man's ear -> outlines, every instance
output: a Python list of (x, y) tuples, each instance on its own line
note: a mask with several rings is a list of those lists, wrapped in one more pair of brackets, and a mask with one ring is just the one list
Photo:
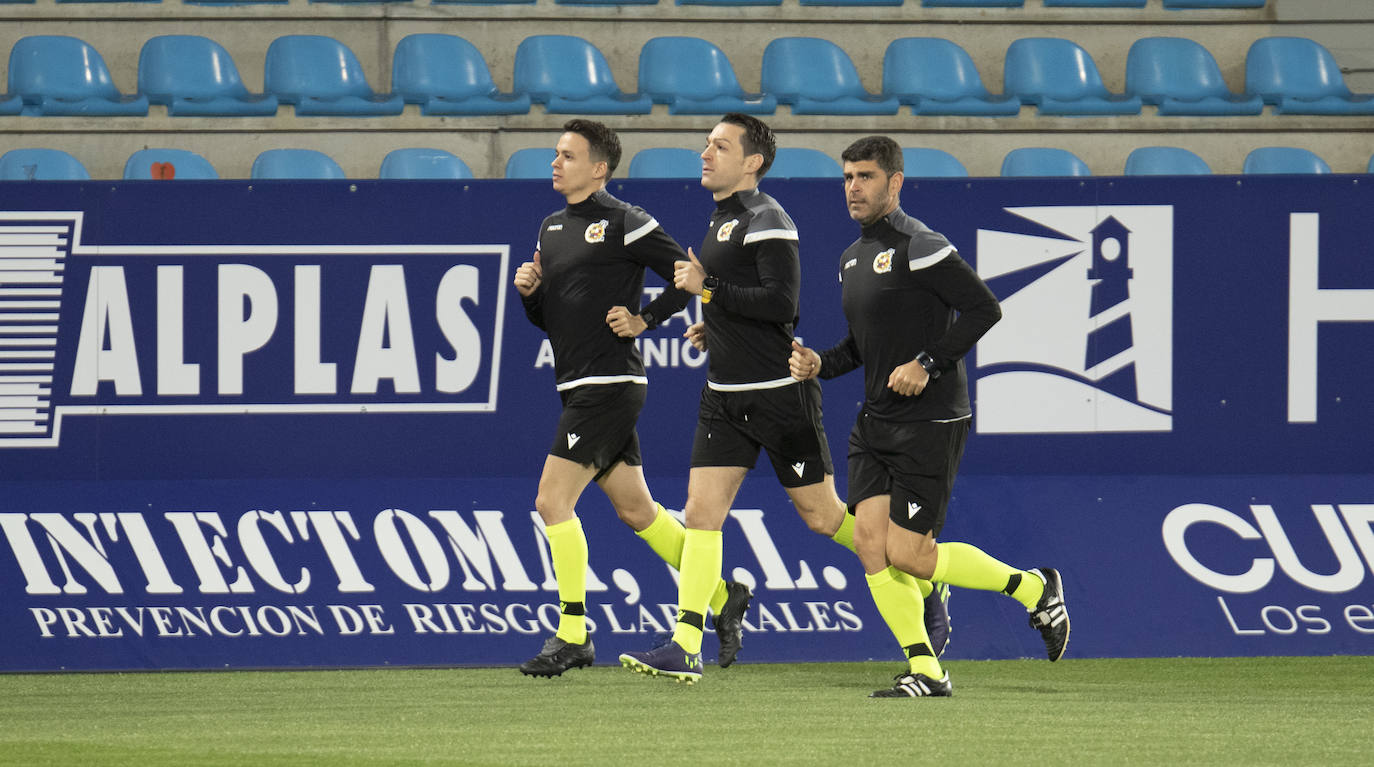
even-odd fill
[(762, 166), (763, 162), (763, 157), (761, 153), (755, 153), (746, 156), (744, 166), (745, 172), (757, 175), (759, 170)]
[(896, 197), (900, 191), (901, 187), (904, 182), (904, 173), (899, 171), (892, 174), (889, 178), (889, 196)]

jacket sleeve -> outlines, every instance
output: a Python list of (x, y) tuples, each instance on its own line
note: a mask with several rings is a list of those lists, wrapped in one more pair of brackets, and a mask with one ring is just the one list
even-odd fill
[(829, 379), (842, 375), (856, 369), (862, 365), (863, 361), (851, 330), (842, 341), (830, 349), (819, 352), (821, 363), (820, 378)]
[(760, 284), (756, 286), (737, 285), (722, 281), (711, 301), (743, 317), (769, 322), (789, 323), (794, 321), (798, 314), (801, 278), (798, 243), (794, 235), (790, 238), (774, 237), (758, 241), (755, 250), (757, 271)]
[(683, 309), (691, 299), (691, 294), (673, 287), (675, 262), (687, 260), (686, 251), (646, 212), (637, 207), (627, 210), (625, 222), (625, 249), (636, 262), (652, 270), (667, 282), (666, 288), (658, 297), (640, 310), (640, 315), (648, 311), (654, 321), (648, 324), (652, 328)]
[(522, 303), (526, 316), (531, 323), (543, 330), (548, 330), (544, 324), (543, 307), (543, 299), (546, 291), (542, 283), (528, 296), (521, 296)]
[(925, 350), (941, 368), (953, 367), (1001, 317), (1000, 304), (988, 286), (954, 250), (951, 250), (934, 264), (921, 269), (921, 275), (940, 299), (959, 314), (944, 334)]

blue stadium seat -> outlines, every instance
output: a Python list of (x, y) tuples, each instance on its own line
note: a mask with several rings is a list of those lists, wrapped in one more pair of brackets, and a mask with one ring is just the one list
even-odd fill
[(622, 93), (603, 54), (591, 43), (579, 37), (564, 35), (534, 35), (522, 40), (516, 50), (514, 66), (514, 85), (516, 92), (528, 93), (533, 102), (545, 105), (547, 113), (596, 114), (649, 114), (653, 103), (648, 95)]
[(696, 150), (681, 148), (646, 148), (636, 153), (631, 160), (628, 173), (629, 178), (697, 178), (701, 176), (702, 163), (700, 153)]
[(1088, 176), (1092, 175), (1087, 165), (1073, 153), (1063, 149), (1036, 147), (1025, 147), (1011, 150), (1005, 157), (1001, 169), (1001, 175), (1005, 177), (1051, 177)]
[(52, 149), (11, 149), (0, 156), (0, 180), (90, 180), (90, 174), (78, 159), (64, 151)]
[(962, 163), (954, 156), (941, 150), (930, 148), (909, 148), (902, 148), (904, 175), (908, 178), (967, 177), (968, 172)]
[(1328, 164), (1319, 156), (1309, 150), (1292, 147), (1263, 147), (1252, 150), (1246, 157), (1243, 164), (1243, 173), (1250, 174), (1326, 174), (1332, 172)]
[(720, 114), (728, 112), (739, 112), (753, 114), (771, 114), (776, 111), (777, 101), (772, 95), (745, 92), (738, 81), (730, 61), (718, 47), (705, 40), (692, 37), (656, 37), (646, 42), (640, 52), (638, 80), (639, 89), (656, 103), (669, 104), (669, 114)]
[(1128, 155), (1124, 169), (1124, 175), (1210, 175), (1213, 171), (1201, 157), (1186, 149), (1164, 146), (1148, 146), (1135, 149)]
[(838, 162), (823, 152), (808, 148), (779, 148), (776, 152), (774, 162), (766, 174), (767, 178), (843, 178), (842, 169)]
[(306, 149), (272, 149), (263, 152), (257, 156), (251, 168), (250, 177), (254, 179), (344, 179), (345, 175), (340, 166), (330, 157), (322, 152)]
[(355, 54), (346, 46), (331, 37), (316, 35), (284, 35), (273, 40), (267, 51), (265, 67), (265, 86), (267, 91), (276, 95), (280, 102), (294, 105), (297, 116), (381, 116), (402, 114), (405, 102), (399, 94), (379, 94), (373, 91)]
[(473, 179), (474, 175), (468, 166), (458, 157), (444, 150), (425, 148), (404, 148), (391, 151), (383, 159), (379, 172), (380, 179)]
[(1133, 8), (1142, 8), (1146, 6), (1146, 0), (1044, 0), (1044, 7), (1110, 7)]
[(145, 95), (150, 103), (165, 105), (169, 116), (267, 116), (277, 114), (278, 99), (270, 94), (251, 94), (244, 85), (232, 57), (219, 43), (206, 37), (187, 35), (164, 35), (151, 38), (141, 47), (138, 69), (139, 92)]
[(1374, 94), (1353, 94), (1346, 84), (1338, 64), (1328, 50), (1313, 40), (1296, 37), (1265, 37), (1252, 42), (1246, 57), (1246, 92), (1261, 95), (1265, 102), (1274, 105), (1277, 114), (1341, 115), (1374, 115)]
[(534, 4), (537, 0), (431, 0), (431, 4), (439, 5), (448, 4), (482, 5), (521, 4)]
[(1136, 40), (1128, 51), (1126, 77), (1126, 93), (1139, 97), (1144, 104), (1157, 105), (1159, 115), (1259, 115), (1263, 109), (1263, 99), (1253, 94), (1236, 94), (1229, 90), (1215, 59), (1205, 47), (1189, 39), (1170, 37), (1152, 37)]
[(148, 112), (148, 99), (140, 94), (126, 95), (119, 92), (100, 53), (82, 40), (66, 36), (29, 36), (18, 39), (11, 50), (8, 73), (10, 93), (22, 96), (23, 114), (67, 116), (146, 116)]
[(916, 115), (1016, 116), (1020, 110), (1020, 100), (1012, 96), (993, 96), (986, 88), (969, 54), (954, 42), (942, 38), (912, 37), (893, 40), (885, 51), (883, 66), (883, 93), (911, 106)]
[(210, 162), (197, 153), (178, 149), (154, 148), (134, 151), (126, 162), (122, 177), (127, 180), (150, 179), (168, 180), (207, 179), (218, 179), (219, 175)]
[(527, 148), (515, 151), (508, 157), (503, 176), (508, 179), (541, 179), (551, 182), (552, 164), (555, 154), (553, 148)]
[(583, 5), (604, 6), (627, 5), (648, 5), (657, 4), (659, 0), (555, 0), (555, 4), (566, 5)]
[(1132, 115), (1141, 112), (1141, 100), (1137, 97), (1110, 93), (1104, 85), (1095, 63), (1085, 50), (1072, 41), (1059, 38), (1022, 38), (1012, 42), (1006, 53), (1004, 69), (1005, 92), (1018, 96), (1023, 103), (1036, 105), (1040, 114), (1081, 116), (1094, 115)]
[(1266, 0), (1163, 0), (1163, 8), (1176, 10), (1185, 9), (1231, 8), (1263, 8), (1266, 4)]
[(921, 0), (922, 7), (1023, 7), (1025, 0)]
[(502, 94), (492, 80), (487, 63), (476, 47), (461, 37), (445, 34), (422, 33), (408, 35), (398, 42), (394, 51), (392, 71), (392, 90), (407, 102), (421, 104), (421, 113), (425, 115), (472, 115), (525, 114), (530, 111), (531, 101), (527, 94)]
[(903, 4), (903, 0), (800, 0), (800, 5), (805, 6), (899, 6)]
[(896, 113), (900, 105), (895, 97), (870, 94), (864, 90), (857, 71), (847, 53), (829, 40), (809, 37), (782, 37), (770, 41), (763, 52), (761, 83), (764, 92), (777, 98), (779, 103), (791, 105), (793, 114), (872, 114), (891, 115)]
[(782, 0), (676, 0), (678, 5), (703, 5), (726, 6), (778, 6), (782, 4)]

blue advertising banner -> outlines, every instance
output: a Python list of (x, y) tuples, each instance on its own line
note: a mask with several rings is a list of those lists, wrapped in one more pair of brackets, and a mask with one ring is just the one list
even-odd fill
[[(550, 349), (509, 285), (515, 269), (533, 251), (540, 220), (563, 203), (544, 181), (0, 183), (0, 627), (9, 648), (0, 670), (515, 664), (533, 654), (557, 620), (555, 582), (532, 498), (558, 413)], [(1374, 200), (1366, 176), (946, 180), (907, 182), (903, 208), (949, 237), (1002, 301), (1004, 317), (968, 358), (975, 419), (944, 538), (970, 541), (1011, 564), (1061, 569), (1074, 623), (1071, 657), (1368, 653), (1374, 633), (1374, 391), (1374, 267), (1365, 232)], [(852, 554), (805, 529), (765, 465), (747, 480), (726, 527), (726, 573), (755, 586), (742, 661), (899, 658)], [(618, 521), (595, 488), (578, 505), (591, 547), (589, 611), (603, 663), (672, 627), (675, 574)], [(667, 507), (680, 509), (705, 358), (681, 337), (701, 309), (695, 303), (638, 341), (652, 382), (639, 429), (652, 490)], [(856, 234), (837, 181), (766, 181), (800, 227), (804, 282), (799, 337), (821, 349), (843, 338), (837, 257)], [(1037, 657), (1042, 652), (1019, 604), (998, 595), (956, 589), (951, 658)], [(713, 204), (694, 181), (615, 181), (610, 191), (649, 210), (684, 246), (694, 245)], [(827, 433), (839, 457), (862, 395), (858, 373), (824, 383)], [(650, 274), (646, 301), (663, 285)]]

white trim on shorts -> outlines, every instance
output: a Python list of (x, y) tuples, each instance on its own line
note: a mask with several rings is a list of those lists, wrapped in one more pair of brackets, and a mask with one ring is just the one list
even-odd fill
[(564, 391), (585, 385), (597, 385), (623, 383), (635, 383), (647, 385), (648, 381), (647, 376), (623, 375), (617, 376), (589, 376), (556, 385), (556, 391)]
[(799, 380), (789, 376), (784, 378), (775, 379), (770, 381), (738, 384), (724, 384), (708, 380), (707, 385), (710, 389), (718, 391), (737, 391), (773, 389), (801, 382)]

